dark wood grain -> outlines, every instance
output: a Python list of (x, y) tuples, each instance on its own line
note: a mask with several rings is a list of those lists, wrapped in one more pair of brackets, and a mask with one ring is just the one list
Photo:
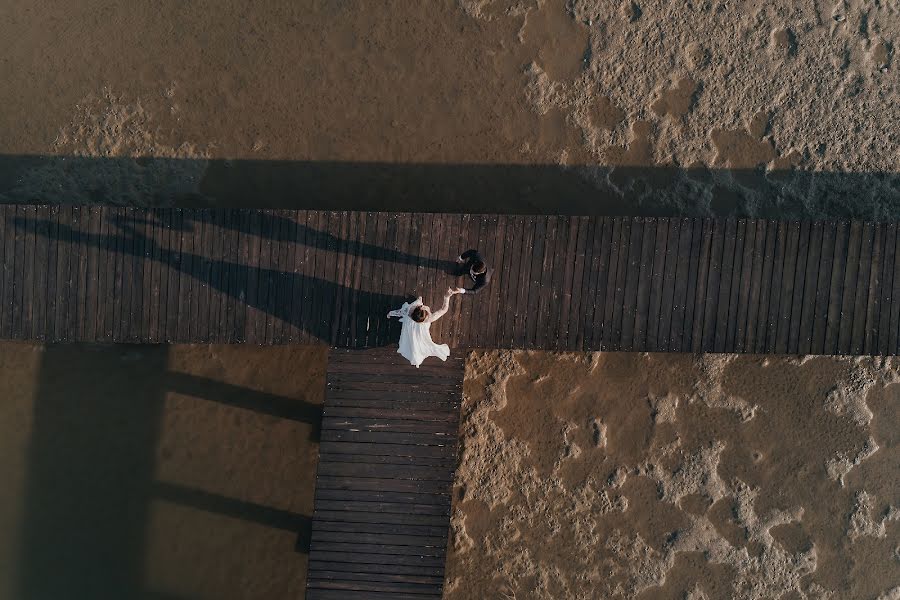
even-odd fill
[(837, 224), (831, 221), (823, 222), (822, 245), (820, 252), (820, 262), (817, 267), (818, 273), (812, 329), (812, 336), (810, 344), (810, 354), (824, 354), (828, 316), (828, 309), (832, 279), (832, 274), (837, 238)]
[(657, 243), (656, 235), (657, 227), (657, 219), (648, 217), (643, 226), (639, 266), (636, 289), (637, 295), (634, 304), (634, 321), (632, 337), (627, 348), (634, 351), (646, 351), (646, 343), (653, 272)]
[(847, 222), (837, 222), (836, 227), (836, 237), (828, 304), (823, 354), (837, 354), (840, 346), (841, 327), (844, 302), (844, 283), (847, 276), (846, 268), (850, 250), (850, 236), (851, 224)]
[(401, 327), (383, 316), (416, 291), (436, 308), (446, 286), (465, 282), (447, 275), (455, 251), (478, 247), (494, 269), (492, 284), (476, 297), (455, 298), (446, 317), (431, 329), (435, 339), (457, 349), (482, 346), (558, 350), (608, 350), (895, 354), (900, 336), (900, 311), (896, 224), (761, 221), (757, 220), (556, 217), (226, 210), (11, 206), (3, 208), (0, 334), (4, 337), (54, 341), (324, 343), (347, 348), (396, 345)]
[(705, 218), (702, 222), (702, 232), (698, 239), (699, 245), (696, 275), (692, 284), (694, 292), (689, 299), (692, 303), (692, 322), (686, 328), (686, 332), (690, 334), (692, 352), (700, 352), (704, 350), (704, 328), (706, 320), (706, 312), (711, 257), (713, 244), (713, 235), (715, 222), (711, 219)]
[(713, 292), (715, 307), (715, 320), (712, 326), (714, 333), (712, 337), (712, 350), (716, 352), (724, 352), (726, 348), (727, 335), (729, 326), (728, 318), (731, 302), (732, 277), (735, 264), (737, 236), (737, 225), (735, 219), (727, 219), (724, 224), (721, 257), (719, 261), (719, 279), (718, 290)]
[(443, 363), (426, 363), (423, 369), (413, 369), (391, 349), (358, 351), (334, 350), (330, 353), (326, 410), (322, 426), (311, 542), (308, 593), (328, 589), (360, 592), (377, 590), (396, 597), (399, 592), (416, 593), (416, 597), (441, 596), (451, 503), (450, 489), (454, 478), (457, 432), (464, 362), (456, 356)]
[(804, 278), (803, 285), (803, 295), (797, 335), (798, 339), (793, 351), (800, 354), (811, 354), (813, 329), (817, 299), (818, 278), (822, 276), (822, 256), (824, 225), (820, 220), (811, 225), (805, 265), (801, 274)]
[(864, 225), (859, 222), (851, 222), (844, 276), (843, 295), (841, 308), (838, 344), (837, 353), (842, 354), (850, 354), (852, 350), (854, 323), (857, 313), (856, 307), (857, 298), (861, 297), (863, 292), (857, 289), (858, 279), (861, 266), (860, 259), (865, 244)]

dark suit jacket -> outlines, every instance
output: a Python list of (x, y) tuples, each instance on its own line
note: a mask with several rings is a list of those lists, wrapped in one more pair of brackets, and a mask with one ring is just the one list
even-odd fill
[(473, 284), (471, 288), (465, 288), (467, 294), (476, 294), (482, 290), (491, 280), (492, 269), (488, 266), (485, 273), (473, 277), (470, 272), (472, 265), (477, 262), (485, 262), (477, 250), (471, 249), (459, 255), (463, 262), (459, 267), (457, 273), (458, 276), (465, 276), (469, 278)]

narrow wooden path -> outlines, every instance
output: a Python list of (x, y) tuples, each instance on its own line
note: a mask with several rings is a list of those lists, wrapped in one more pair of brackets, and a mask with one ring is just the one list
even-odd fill
[(392, 349), (330, 351), (327, 394), (323, 417), (309, 563), (307, 600), (441, 598), (451, 502), (451, 489), (456, 463), (457, 439), (464, 361), (456, 355), (444, 363), (431, 358), (416, 371)]
[(142, 209), (103, 207), (0, 206), (0, 338), (54, 341), (255, 343), (259, 344), (318, 343), (351, 348), (387, 346), (398, 338), (398, 325), (383, 316), (410, 296), (421, 294), (434, 305), (448, 285), (464, 282), (447, 274), (458, 251), (478, 247), (495, 270), (494, 282), (478, 296), (457, 298), (449, 315), (434, 327), (436, 337), (456, 347), (634, 351), (894, 355), (900, 350), (900, 266), (896, 224), (849, 222), (790, 222), (736, 219), (562, 217), (297, 211)]

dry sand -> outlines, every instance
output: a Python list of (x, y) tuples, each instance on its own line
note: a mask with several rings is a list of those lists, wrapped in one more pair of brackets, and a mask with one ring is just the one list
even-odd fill
[(609, 353), (556, 355), (500, 352), (471, 357), (465, 385), (462, 462), (457, 477), (446, 596), (449, 600), (485, 598), (639, 598), (646, 599), (893, 598), (900, 583), (900, 385), (898, 361), (818, 357), (806, 359)]

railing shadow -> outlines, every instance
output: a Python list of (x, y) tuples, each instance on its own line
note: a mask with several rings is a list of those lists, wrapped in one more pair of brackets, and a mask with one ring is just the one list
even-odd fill
[[(366, 340), (369, 346), (385, 345), (399, 337), (399, 324), (380, 318), (413, 295), (414, 290), (408, 290), (399, 295), (363, 290), (315, 276), (268, 268), (251, 266), (228, 260), (212, 260), (207, 256), (190, 252), (170, 250), (139, 232), (132, 222), (118, 221), (119, 235), (90, 234), (80, 230), (77, 235), (78, 243), (83, 247), (119, 248), (121, 252), (146, 260), (150, 257), (158, 263), (191, 276), (220, 293), (246, 305), (292, 325), (327, 345), (335, 337), (338, 323), (332, 319), (337, 313), (335, 306), (341, 303), (341, 315), (353, 315), (352, 322), (345, 323), (347, 330), (364, 331), (371, 328), (372, 316), (376, 316), (380, 332)], [(286, 289), (299, 289), (311, 291), (313, 303), (296, 311), (293, 305), (300, 298), (293, 298), (293, 302), (275, 302), (239, 285), (235, 287), (230, 282), (245, 282), (250, 281), (278, 281)], [(383, 260), (386, 255), (403, 264), (450, 270), (454, 263), (450, 261), (438, 261), (401, 253), (387, 253), (381, 248), (359, 245), (353, 250), (362, 258)], [(16, 217), (13, 224), (22, 231), (29, 227), (59, 242), (71, 243), (74, 237), (72, 228), (61, 224), (51, 228), (49, 221), (37, 219), (32, 222)], [(229, 273), (229, 281), (211, 277), (213, 270)], [(329, 243), (333, 237), (329, 234), (320, 234), (315, 238), (323, 243)], [(208, 263), (214, 269), (193, 269), (202, 262)]]
[[(815, 171), (801, 168), (751, 168), (581, 164), (456, 164), (271, 160), (193, 159), (162, 157), (101, 157), (29, 155), (0, 155), (0, 202), (30, 204), (56, 203), (155, 206), (428, 212), (629, 216), (729, 216), (791, 219), (846, 218), (883, 221), (900, 219), (900, 172)], [(190, 185), (170, 175), (174, 173), (191, 173)]]

